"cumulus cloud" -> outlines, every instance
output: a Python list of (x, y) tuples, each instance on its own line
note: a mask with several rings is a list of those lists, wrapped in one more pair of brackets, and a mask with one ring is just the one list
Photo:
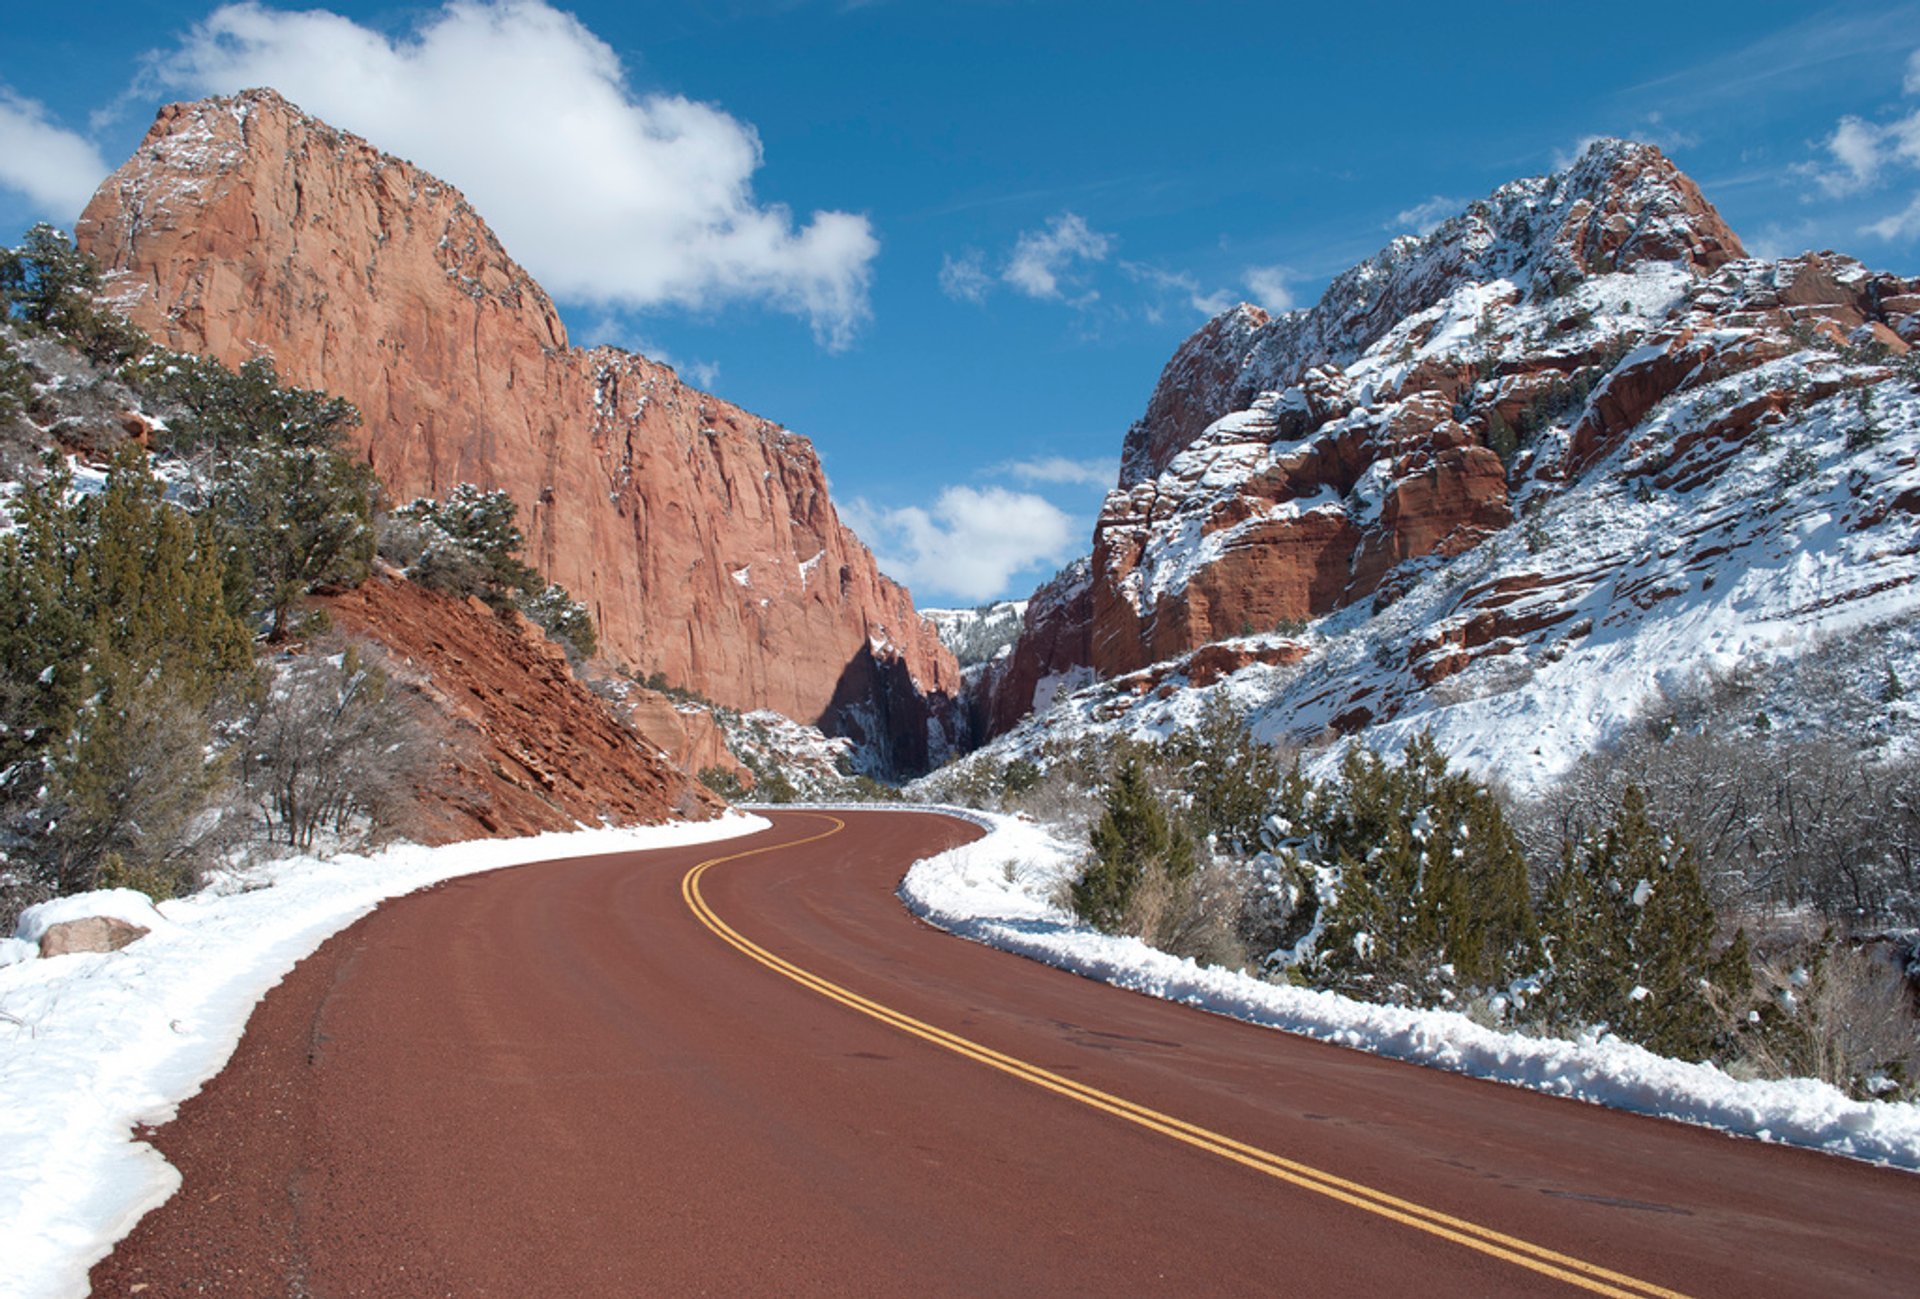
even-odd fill
[(716, 106), (669, 94), (639, 94), (629, 87), (619, 57), (578, 19), (539, 0), (454, 0), (421, 16), (412, 32), (393, 37), (328, 11), (279, 12), (250, 1), (218, 8), (169, 51), (150, 56), (147, 78), (155, 88), (203, 95), (271, 85), (301, 107), (457, 184), (497, 230), (510, 252), (560, 297), (629, 308), (754, 303), (806, 318), (824, 346), (845, 347), (870, 313), (869, 290), (878, 243), (865, 215), (817, 210), (802, 224), (786, 206), (756, 198), (751, 180), (764, 159), (757, 131)]
[(1830, 195), (1843, 196), (1865, 189), (1877, 181), (1882, 165), (1882, 129), (1850, 115), (1843, 119), (1826, 142), (1826, 149), (1837, 166), (1815, 173), (1819, 183)]
[(977, 603), (1005, 595), (1013, 575), (1035, 567), (1057, 565), (1073, 552), (1075, 529), (1068, 515), (1039, 496), (995, 487), (950, 486), (941, 492), (930, 510), (914, 506), (880, 511), (857, 499), (841, 511), (848, 522), (874, 549), (884, 570), (909, 586), (922, 598), (931, 595)]
[(1292, 309), (1296, 303), (1288, 283), (1293, 273), (1286, 266), (1274, 265), (1262, 267), (1248, 267), (1244, 276), (1244, 283), (1255, 303), (1271, 312), (1277, 313)]
[(0, 185), (21, 192), (39, 208), (68, 220), (78, 215), (110, 169), (97, 150), (85, 137), (54, 124), (42, 103), (18, 95), (9, 88), (0, 85)]
[(1063, 297), (1062, 282), (1069, 277), (1077, 263), (1097, 263), (1106, 259), (1112, 245), (1112, 236), (1092, 230), (1083, 218), (1071, 212), (1064, 212), (1052, 218), (1044, 228), (1025, 232), (1019, 236), (1001, 278), (1016, 290), (1036, 299), (1051, 300)]
[(1910, 54), (1903, 82), (1903, 88), (1906, 93), (1912, 95), (1920, 95), (1920, 48)]
[(1397, 213), (1386, 229), (1410, 229), (1422, 236), (1429, 234), (1449, 217), (1460, 211), (1464, 204), (1462, 200), (1436, 195)]
[(1114, 485), (1118, 478), (1118, 459), (1106, 457), (1080, 460), (1057, 456), (1010, 462), (1000, 467), (1008, 475), (1021, 482), (1096, 487), (1104, 490)]

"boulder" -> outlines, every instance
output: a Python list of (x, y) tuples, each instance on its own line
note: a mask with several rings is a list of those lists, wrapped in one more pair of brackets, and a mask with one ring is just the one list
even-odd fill
[(44, 958), (80, 953), (105, 953), (117, 951), (149, 933), (149, 929), (112, 916), (92, 916), (56, 922), (48, 926), (39, 938), (39, 955)]

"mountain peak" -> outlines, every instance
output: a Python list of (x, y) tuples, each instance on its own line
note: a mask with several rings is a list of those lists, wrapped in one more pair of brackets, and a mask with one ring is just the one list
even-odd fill
[(1121, 487), (1150, 479), (1215, 419), (1248, 406), (1258, 391), (1287, 388), (1317, 365), (1348, 365), (1401, 321), (1433, 306), (1470, 285), (1507, 281), (1519, 292), (1538, 298), (1550, 295), (1557, 284), (1655, 262), (1678, 265), (1698, 277), (1747, 255), (1739, 239), (1693, 182), (1654, 145), (1623, 139), (1594, 139), (1565, 170), (1507, 182), (1423, 236), (1403, 235), (1335, 278), (1315, 305), (1272, 316), (1242, 304), (1212, 319), (1185, 342), (1166, 366), (1144, 417), (1129, 431), (1123, 450)]

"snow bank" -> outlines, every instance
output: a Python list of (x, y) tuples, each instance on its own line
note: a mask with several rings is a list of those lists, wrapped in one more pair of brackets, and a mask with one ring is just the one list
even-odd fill
[(967, 812), (968, 818), (994, 825), (988, 837), (914, 864), (899, 891), (912, 912), (949, 932), (1125, 988), (1335, 1044), (1625, 1110), (1920, 1171), (1920, 1104), (1854, 1101), (1829, 1085), (1810, 1080), (1748, 1081), (1734, 1079), (1713, 1065), (1675, 1062), (1613, 1037), (1573, 1042), (1491, 1030), (1455, 1012), (1410, 1010), (1366, 1004), (1330, 993), (1278, 985), (1167, 955), (1135, 939), (1101, 934), (1081, 926), (1071, 914), (1049, 900), (1075, 872), (1083, 850), (1026, 821)]
[(93, 917), (108, 917), (151, 931), (160, 931), (174, 927), (146, 895), (135, 890), (119, 888), (59, 898), (27, 908), (20, 916), (16, 924), (14, 939), (37, 945), (48, 930), (56, 924)]
[(734, 815), (717, 821), (626, 830), (593, 830), (427, 848), (405, 845), (375, 855), (288, 859), (155, 909), (138, 893), (106, 891), (32, 908), (4, 954), (30, 958), (25, 941), (53, 922), (87, 914), (115, 914), (154, 930), (119, 953), (0, 962), (0, 1221), (7, 1230), (0, 1289), (16, 1299), (62, 1299), (87, 1293), (86, 1273), (141, 1217), (175, 1191), (179, 1175), (151, 1146), (131, 1139), (135, 1124), (163, 1122), (230, 1058), (255, 1003), (303, 957), (382, 901), (455, 876), (545, 860), (700, 843), (749, 833), (767, 826), (762, 818)]

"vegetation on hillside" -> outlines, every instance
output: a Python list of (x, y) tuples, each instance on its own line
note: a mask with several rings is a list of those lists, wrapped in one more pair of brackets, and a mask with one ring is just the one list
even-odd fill
[(1912, 1095), (1920, 1081), (1920, 1026), (1898, 936), (1920, 919), (1920, 763), (1842, 764), (1824, 741), (1729, 735), (1739, 697), (1686, 704), (1577, 768), (1548, 797), (1522, 804), (1454, 769), (1426, 736), (1392, 760), (1356, 746), (1324, 780), (1255, 740), (1227, 706), (1212, 702), (1195, 723), (1157, 744), (1088, 740), (1005, 762), (980, 757), (928, 779), (927, 795), (1039, 817), (1088, 844), (1083, 870), (1061, 901), (1101, 930), (1134, 935), (1173, 953), (1386, 1004), (1456, 1008), (1496, 1026), (1570, 1037), (1606, 1032), (1666, 1054), (1761, 1076), (1817, 1076), (1862, 1097)]
[[(160, 898), (189, 889), (248, 844), (313, 847), (323, 834), (348, 841), (381, 835), (430, 752), (431, 741), (402, 692), (390, 690), (375, 651), (332, 639), (300, 612), (307, 595), (364, 581), (372, 560), (377, 483), (343, 446), (359, 415), (344, 400), (283, 385), (265, 358), (232, 370), (214, 361), (164, 352), (97, 300), (98, 270), (62, 234), (42, 225), (0, 256), (0, 412), (8, 453), (0, 572), (0, 928), (22, 907), (44, 897), (109, 885), (132, 885)], [(107, 463), (105, 473), (77, 466), (64, 452)]]
[(461, 484), (443, 501), (421, 498), (394, 512), (386, 519), (379, 544), (382, 555), (405, 569), (411, 579), (442, 593), (478, 597), (496, 610), (516, 609), (539, 625), (577, 661), (597, 653), (597, 637), (590, 613), (560, 585), (548, 582), (522, 558), (526, 540), (516, 521), (518, 506), (505, 491), (483, 491), (470, 484)]

